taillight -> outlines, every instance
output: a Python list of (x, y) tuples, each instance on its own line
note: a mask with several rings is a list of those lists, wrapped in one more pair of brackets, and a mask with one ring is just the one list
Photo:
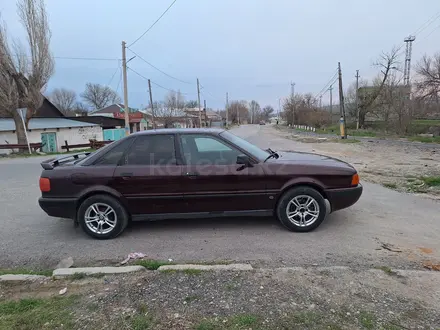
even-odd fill
[(358, 173), (357, 173), (353, 175), (352, 178), (351, 185), (353, 186), (357, 186), (359, 184), (360, 180)]
[(42, 192), (50, 192), (51, 187), (50, 186), (50, 180), (47, 178), (40, 178), (39, 183), (41, 193)]

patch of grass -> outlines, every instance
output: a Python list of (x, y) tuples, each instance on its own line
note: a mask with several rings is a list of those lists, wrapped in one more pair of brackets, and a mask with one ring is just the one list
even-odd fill
[(235, 291), (237, 289), (237, 285), (234, 283), (229, 283), (226, 285), (226, 289), (229, 291)]
[(218, 260), (216, 261), (209, 261), (197, 262), (198, 264), (207, 265), (228, 265), (233, 263), (233, 261), (229, 260)]
[(182, 271), (184, 272), (183, 273), (187, 274), (188, 275), (198, 275), (202, 274), (203, 271), (199, 269), (186, 269)]
[(4, 275), (8, 274), (17, 275), (21, 274), (28, 275), (39, 275), (51, 277), (53, 272), (52, 270), (38, 270), (20, 269), (0, 269), (0, 275)]
[(245, 327), (247, 328), (257, 323), (258, 319), (258, 317), (254, 315), (248, 314), (241, 314), (243, 315), (239, 315), (235, 316), (230, 320), (233, 325), (240, 327)]
[(188, 303), (189, 303), (198, 299), (199, 299), (199, 296), (193, 295), (195, 296), (189, 296), (185, 297), (184, 301)]
[(219, 325), (214, 322), (209, 320), (204, 320), (199, 323), (199, 324), (195, 326), (195, 330), (214, 330), (219, 329)]
[(393, 275), (396, 274), (390, 267), (386, 266), (380, 266), (376, 268), (380, 270), (381, 270), (385, 273), (389, 275)]
[(440, 137), (432, 137), (414, 136), (410, 136), (412, 137), (408, 137), (408, 140), (416, 142), (429, 143), (440, 143)]
[(130, 329), (135, 330), (142, 330), (149, 329), (153, 328), (154, 324), (154, 320), (153, 317), (148, 314), (136, 314), (131, 318), (129, 322), (131, 326)]
[(77, 297), (70, 296), (68, 297), (59, 297), (47, 299), (22, 299), (18, 301), (6, 301), (0, 302), (0, 329), (18, 329), (22, 330), (45, 329), (74, 329), (74, 317), (69, 308), (75, 303)]
[(368, 312), (363, 311), (359, 313), (358, 319), (359, 321), (363, 328), (364, 327), (366, 329), (375, 329), (377, 320), (375, 316), (375, 315), (372, 314)]
[(173, 264), (172, 262), (149, 259), (147, 260), (139, 260), (134, 263), (137, 265), (139, 265), (144, 267), (149, 270), (156, 270), (161, 266), (165, 265), (169, 265)]
[(351, 130), (346, 133), (351, 136), (368, 137), (375, 137), (377, 136), (377, 132), (366, 130)]
[(397, 184), (393, 183), (383, 183), (383, 186), (390, 189), (397, 189)]
[(427, 186), (434, 187), (440, 186), (440, 176), (431, 176), (429, 177), (424, 177), (420, 178)]
[(218, 320), (204, 320), (199, 323), (195, 326), (195, 330), (230, 330), (253, 329), (262, 329), (258, 316), (250, 314), (238, 314), (240, 315), (235, 315), (228, 318), (225, 322)]
[(81, 280), (87, 277), (87, 274), (85, 273), (75, 273), (71, 275), (70, 274), (69, 279), (73, 281), (80, 280)]
[(393, 323), (388, 323), (384, 324), (380, 329), (383, 330), (400, 330), (405, 329), (404, 327)]
[(358, 143), (361, 142), (360, 140), (348, 138), (349, 139), (344, 139), (338, 138), (336, 139), (331, 139), (330, 142), (332, 142), (348, 144)]

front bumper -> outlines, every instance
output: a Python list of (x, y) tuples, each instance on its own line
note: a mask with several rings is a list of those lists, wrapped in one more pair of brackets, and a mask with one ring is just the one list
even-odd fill
[(339, 210), (350, 207), (358, 201), (362, 194), (363, 188), (361, 184), (356, 185), (358, 186), (347, 188), (335, 189), (331, 189), (325, 190), (326, 196), (330, 203), (331, 207), (331, 212)]
[(49, 216), (62, 218), (66, 218), (75, 219), (76, 215), (76, 199), (72, 198), (54, 198), (40, 197), (38, 201), (40, 206)]

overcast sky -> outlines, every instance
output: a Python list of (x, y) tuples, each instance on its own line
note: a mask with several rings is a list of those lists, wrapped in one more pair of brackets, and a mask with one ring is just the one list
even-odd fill
[[(416, 3), (409, 0), (306, 0), (178, 0), (165, 16), (142, 38), (131, 47), (139, 55), (163, 71), (187, 83), (167, 77), (138, 58), (132, 60), (128, 66), (154, 82), (169, 89), (181, 89), (187, 100), (197, 98), (196, 76), (203, 86), (202, 99), (206, 99), (209, 107), (224, 108), (225, 93), (229, 92), (230, 99), (256, 100), (263, 106), (269, 104), (278, 107), (278, 99), (290, 93), (290, 81), (296, 82), (295, 91), (318, 93), (335, 72), (339, 60), (342, 65), (344, 88), (353, 82), (357, 68), (362, 78), (372, 78), (378, 70), (372, 64), (381, 52), (403, 44), (404, 37), (415, 32), (434, 16), (439, 15), (435, 21), (418, 34), (413, 46), (413, 64), (425, 53), (432, 54), (440, 50), (440, 2), (436, 0), (422, 0)], [(161, 14), (173, 0), (128, 0), (124, 1), (84, 0), (46, 0), (52, 34), (52, 52), (56, 57), (87, 57), (113, 59), (106, 61), (56, 59), (56, 72), (49, 84), (48, 91), (56, 87), (64, 87), (81, 92), (87, 82), (108, 84), (122, 96), (121, 72), (117, 70), (121, 56), (121, 41), (125, 40), (128, 45), (138, 38)], [(129, 103), (132, 107), (148, 104), (147, 82), (129, 70), (128, 75)], [(25, 38), (16, 14), (15, 0), (4, 0), (0, 5), (1, 16), (7, 22), (10, 35)], [(162, 100), (167, 91), (153, 84), (153, 98)], [(134, 56), (128, 49), (127, 58)], [(324, 95), (323, 103), (327, 102), (328, 95)]]

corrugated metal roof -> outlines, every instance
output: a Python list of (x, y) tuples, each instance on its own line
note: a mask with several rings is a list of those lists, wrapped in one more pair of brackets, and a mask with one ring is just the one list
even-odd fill
[[(32, 118), (29, 122), (28, 127), (30, 130), (35, 129), (50, 129), (59, 128), (78, 127), (82, 127), (99, 126), (98, 124), (83, 122), (69, 119), (61, 118)], [(5, 118), (0, 120), (0, 131), (11, 131), (15, 130), (15, 124), (13, 118)]]

